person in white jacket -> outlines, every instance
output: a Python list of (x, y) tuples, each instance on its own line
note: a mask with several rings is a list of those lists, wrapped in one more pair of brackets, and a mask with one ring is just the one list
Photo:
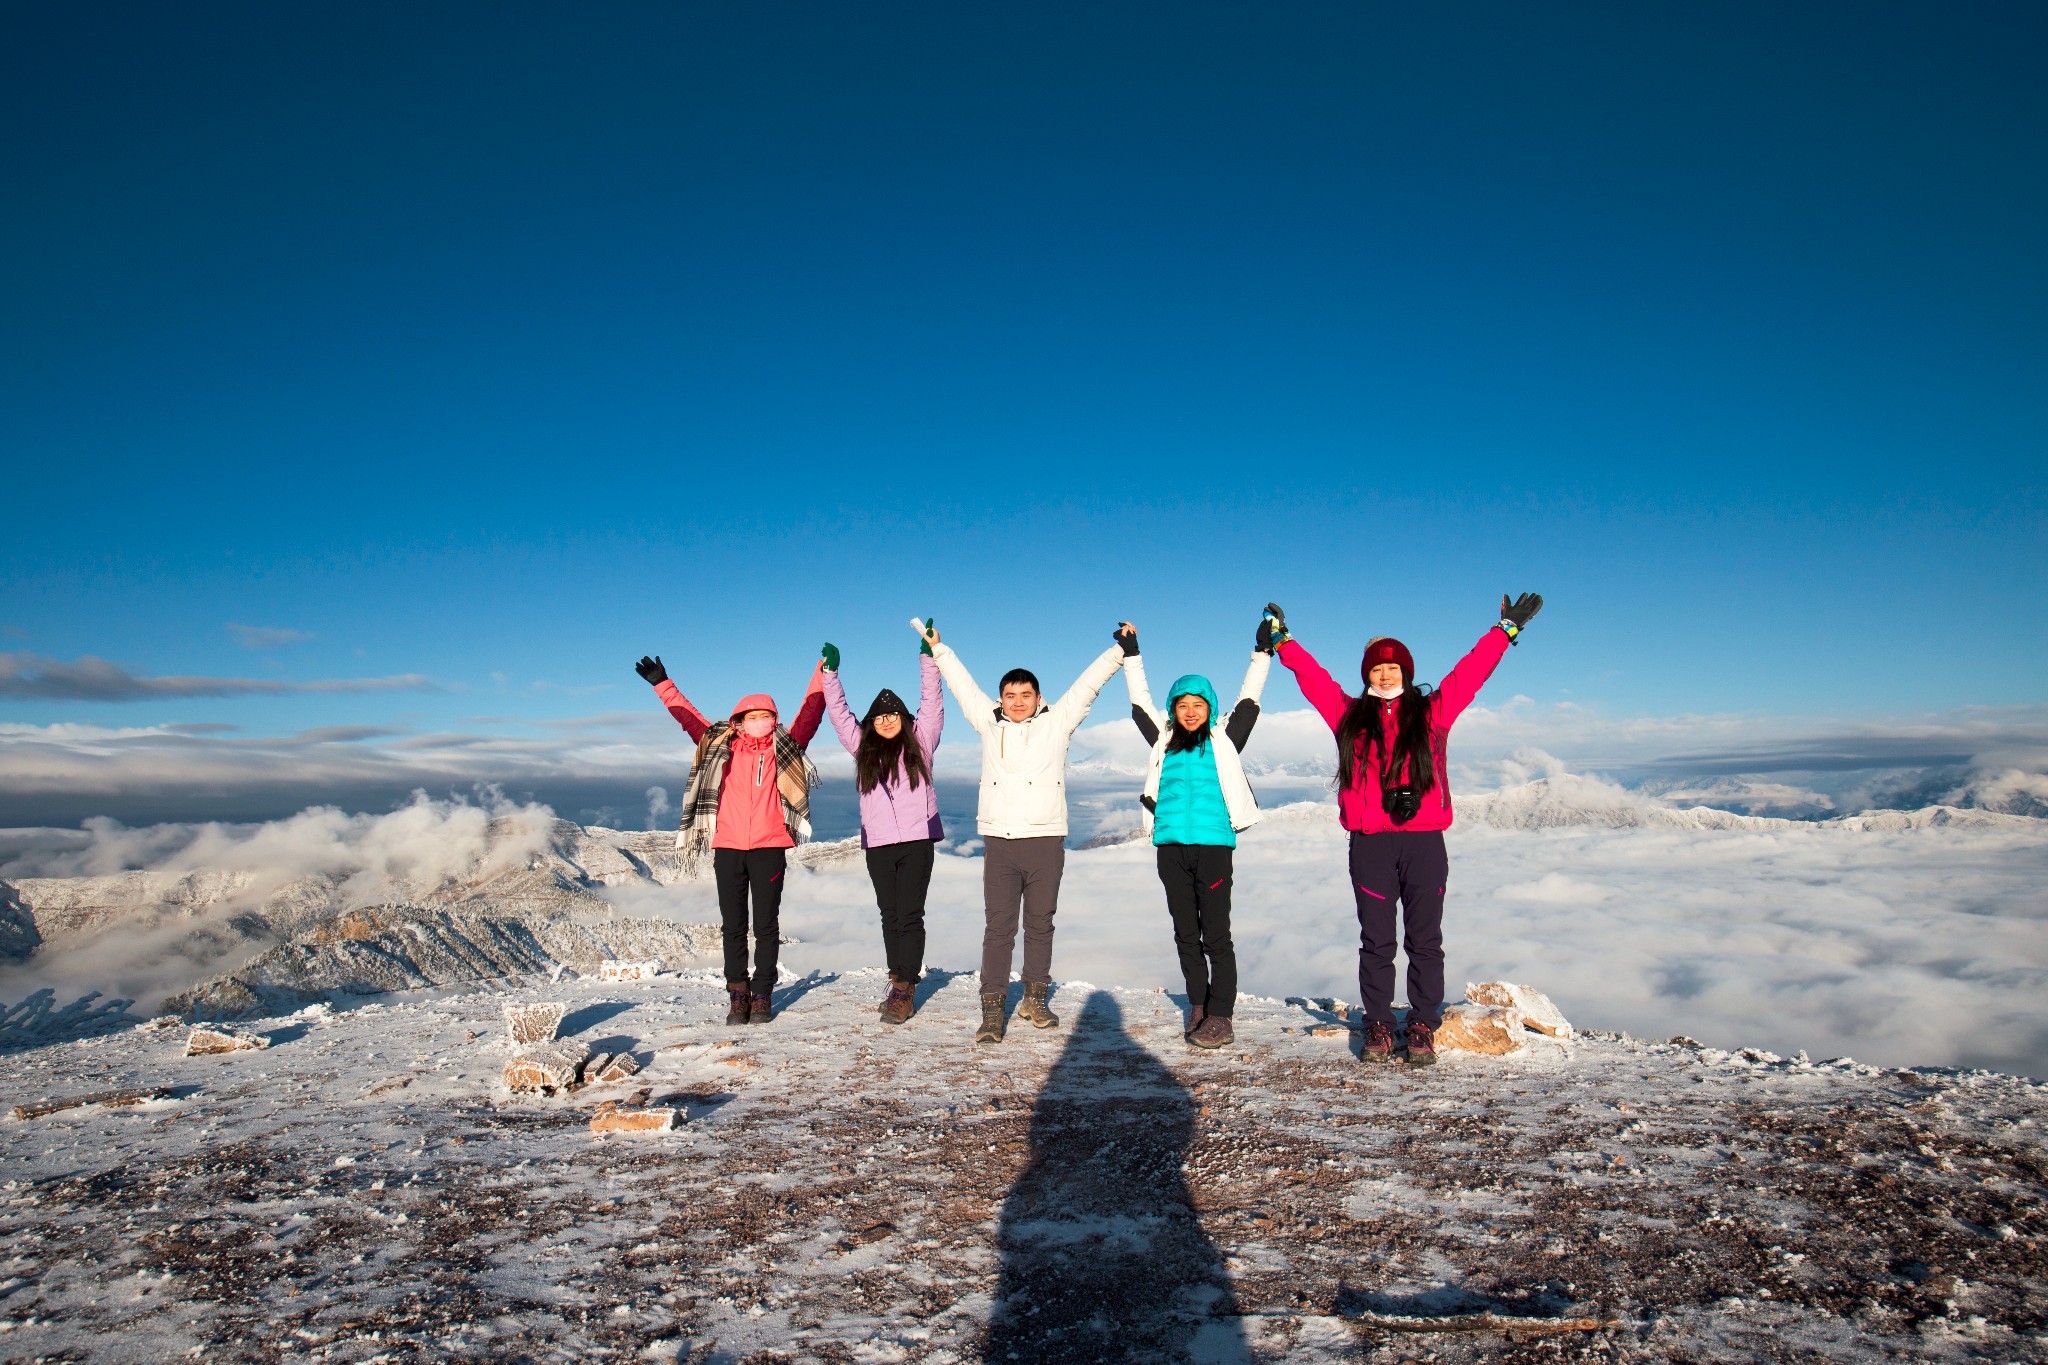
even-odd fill
[(1069, 744), (1102, 688), (1120, 670), (1126, 649), (1120, 642), (1104, 651), (1057, 701), (1045, 705), (1035, 674), (1014, 668), (999, 682), (999, 704), (982, 691), (957, 655), (928, 623), (913, 618), (912, 625), (925, 639), (964, 716), (982, 738), (982, 757), (977, 828), (984, 841), (985, 926), (980, 981), (982, 1016), (976, 1042), (999, 1043), (1005, 1032), (1004, 1011), (1022, 911), (1024, 996), (1018, 1016), (1039, 1028), (1056, 1027), (1059, 1019), (1047, 1008), (1053, 928), (1068, 824), (1064, 777)]

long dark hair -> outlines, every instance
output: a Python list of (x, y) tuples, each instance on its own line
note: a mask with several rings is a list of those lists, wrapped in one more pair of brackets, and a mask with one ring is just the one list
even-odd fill
[(1340, 792), (1353, 786), (1356, 759), (1370, 761), (1377, 750), (1382, 790), (1399, 783), (1404, 768), (1419, 797), (1435, 786), (1437, 767), (1431, 716), (1432, 691), (1412, 685), (1405, 689), (1398, 703), (1396, 735), (1389, 753), (1379, 718), (1380, 701), (1368, 692), (1352, 700), (1337, 728), (1338, 764), (1337, 785)]
[(895, 739), (881, 737), (874, 728), (875, 716), (863, 722), (861, 736), (855, 755), (855, 765), (858, 791), (863, 794), (873, 791), (901, 769), (905, 774), (910, 788), (915, 790), (921, 781), (930, 781), (930, 771), (921, 747), (916, 741), (913, 719), (905, 717)]

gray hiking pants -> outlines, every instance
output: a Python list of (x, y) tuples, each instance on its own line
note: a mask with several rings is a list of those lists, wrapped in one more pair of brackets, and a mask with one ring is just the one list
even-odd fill
[(1021, 903), (1023, 934), (1022, 981), (1048, 983), (1058, 889), (1064, 866), (1064, 843), (1059, 835), (1013, 839), (985, 836), (984, 870), (985, 926), (979, 988), (983, 994), (1007, 992), (1018, 930)]

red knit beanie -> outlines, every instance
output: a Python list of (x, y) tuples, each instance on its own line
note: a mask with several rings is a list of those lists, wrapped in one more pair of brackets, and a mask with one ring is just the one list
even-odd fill
[(1405, 645), (1391, 637), (1376, 637), (1367, 644), (1361, 664), (1361, 676), (1369, 686), (1371, 670), (1377, 665), (1390, 662), (1398, 665), (1402, 671), (1404, 684), (1412, 684), (1415, 671), (1412, 655)]

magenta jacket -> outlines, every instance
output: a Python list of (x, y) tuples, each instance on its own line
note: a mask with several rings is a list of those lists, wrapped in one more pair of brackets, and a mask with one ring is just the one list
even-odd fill
[[(873, 790), (859, 795), (859, 813), (863, 848), (921, 840), (936, 840), (944, 837), (933, 783), (927, 780), (912, 789), (900, 767)], [(932, 656), (920, 654), (921, 697), (911, 730), (929, 769), (943, 729), (944, 715), (940, 674)], [(848, 705), (843, 686), (836, 671), (823, 673), (826, 708), (836, 734), (850, 754), (858, 751), (862, 726)]]
[[(1447, 742), (1449, 730), (1490, 677), (1511, 642), (1506, 633), (1497, 627), (1490, 629), (1444, 679), (1430, 699), (1432, 731), (1438, 766), (1435, 782), (1412, 820), (1395, 826), (1383, 809), (1377, 764), (1355, 761), (1352, 785), (1339, 792), (1340, 825), (1366, 835), (1399, 831), (1427, 832), (1447, 830), (1455, 820), (1448, 785)], [(1335, 732), (1353, 699), (1299, 643), (1289, 639), (1279, 647), (1278, 658), (1294, 675), (1305, 697)], [(1390, 747), (1397, 732), (1397, 701), (1380, 702), (1380, 717), (1386, 742)]]

